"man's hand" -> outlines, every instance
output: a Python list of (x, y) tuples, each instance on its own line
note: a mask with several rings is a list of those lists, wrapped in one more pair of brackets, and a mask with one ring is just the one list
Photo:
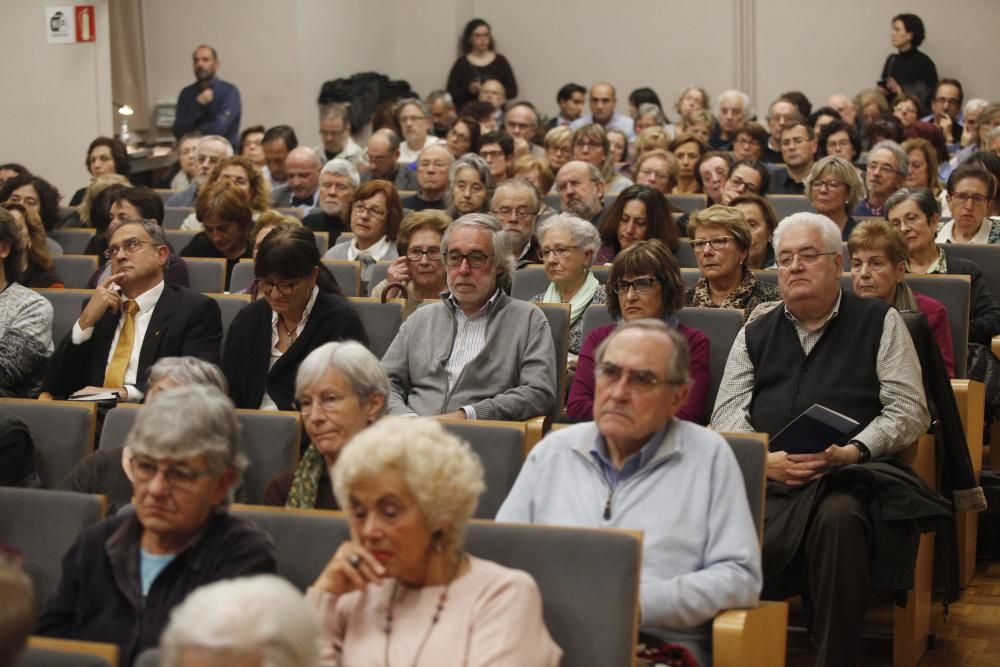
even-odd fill
[(945, 137), (946, 143), (951, 143), (952, 137), (952, 130), (953, 122), (951, 118), (948, 114), (944, 113), (945, 114), (939, 114), (935, 116), (935, 123), (944, 135)]
[(789, 454), (785, 452), (772, 452), (768, 454), (767, 469), (767, 479), (782, 482), (790, 486), (802, 486), (817, 480), (834, 467), (857, 463), (860, 458), (860, 452), (858, 448), (851, 444), (843, 446), (831, 445), (822, 452), (814, 454)]
[(213, 101), (214, 97), (214, 93), (212, 88), (208, 87), (201, 91), (197, 97), (196, 96), (196, 101), (203, 106), (208, 106)]
[(111, 287), (125, 275), (118, 273), (111, 276), (98, 287), (81, 314), (78, 322), (83, 331), (92, 328), (108, 310), (117, 312), (121, 304), (119, 292)]
[(467, 419), (465, 411), (461, 409), (448, 413), (443, 414), (433, 417), (436, 419)]

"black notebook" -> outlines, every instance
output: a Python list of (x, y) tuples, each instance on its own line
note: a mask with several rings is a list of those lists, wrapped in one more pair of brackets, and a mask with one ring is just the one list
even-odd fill
[(771, 451), (783, 451), (793, 454), (808, 454), (822, 452), (830, 445), (842, 441), (845, 435), (855, 432), (860, 423), (855, 420), (819, 404), (813, 404), (771, 438), (769, 447)]

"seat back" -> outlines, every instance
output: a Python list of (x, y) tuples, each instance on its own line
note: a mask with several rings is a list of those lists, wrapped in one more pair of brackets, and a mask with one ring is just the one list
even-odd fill
[(313, 231), (317, 248), (321, 257), (323, 255), (329, 250), (329, 232), (325, 231)]
[[(164, 232), (170, 246), (178, 256), (184, 248), (191, 242), (198, 232), (186, 230), (174, 229), (169, 229), (165, 227)], [(185, 261), (189, 258), (184, 257)]]
[(222, 320), (222, 332), (223, 332), (221, 344), (223, 351), (230, 327), (237, 313), (251, 302), (249, 294), (233, 294), (214, 293), (205, 295), (214, 299), (218, 304), (220, 308)]
[(772, 194), (767, 196), (767, 199), (772, 206), (776, 214), (779, 221), (795, 213), (804, 212), (816, 212), (810, 200), (803, 195)]
[(36, 636), (31, 636), (28, 641), (28, 646), (15, 664), (19, 667), (115, 667), (119, 664), (119, 647), (114, 644)]
[(79, 289), (35, 288), (35, 290), (49, 300), (53, 307), (52, 339), (56, 345), (71, 331), (74, 324), (78, 320), (84, 306), (94, 293), (94, 290)]
[(584, 314), (582, 333), (584, 341), (592, 330), (605, 326), (614, 322), (614, 321), (608, 310), (606, 305), (593, 304), (589, 306)]
[(65, 228), (53, 230), (47, 233), (49, 237), (58, 242), (63, 249), (63, 252), (69, 254), (83, 254), (87, 246), (95, 234), (96, 230), (92, 228)]
[(565, 406), (569, 344), (569, 335), (571, 308), (569, 303), (535, 303), (537, 307), (541, 308), (548, 321), (556, 352), (556, 375), (557, 379), (556, 394), (556, 403), (552, 416), (557, 420), (562, 414)]
[(249, 288), (255, 277), (253, 260), (249, 258), (243, 258), (233, 267), (228, 288), (229, 293), (241, 293)]
[(95, 449), (96, 407), (94, 403), (66, 401), (41, 401), (29, 399), (0, 398), (0, 409), (15, 414), (27, 424), (33, 440), (35, 469), (45, 488), (55, 488), (68, 474), (74, 465)]
[(184, 220), (192, 213), (194, 213), (194, 208), (188, 207), (165, 206), (164, 211), (164, 218), (162, 226), (165, 230), (179, 230)]
[(546, 293), (550, 283), (542, 264), (529, 264), (518, 269), (513, 273), (512, 278), (511, 296), (516, 299), (527, 301), (536, 295)]
[(682, 269), (697, 269), (698, 265), (689, 238), (684, 237), (679, 239), (679, 247), (676, 255), (679, 265)]
[(368, 337), (370, 350), (377, 358), (381, 359), (396, 336), (406, 315), (405, 300), (401, 299), (388, 299), (385, 303), (381, 303), (380, 299), (372, 297), (349, 297), (349, 301), (359, 315)]
[(387, 278), (388, 269), (392, 262), (381, 261), (372, 265), (371, 268), (372, 273), (369, 282), (369, 293), (371, 293), (371, 289)]
[(127, 436), (133, 425), (142, 407), (140, 404), (119, 403), (105, 414), (98, 445), (98, 449), (110, 449), (123, 447)]
[(207, 258), (185, 257), (184, 260), (188, 269), (191, 289), (205, 294), (214, 293), (220, 293), (225, 291), (225, 282), (227, 262), (224, 258)]
[(732, 344), (736, 336), (744, 324), (743, 312), (737, 309), (721, 308), (686, 307), (677, 311), (676, 315), (680, 323), (699, 330), (710, 339), (710, 384), (706, 404), (706, 421), (710, 418)]
[(706, 197), (702, 194), (676, 194), (666, 196), (669, 202), (673, 208), (682, 212), (690, 214), (706, 208)]
[(134, 664), (134, 667), (160, 667), (161, 663), (161, 656), (158, 648), (151, 648), (144, 651), (138, 656)]
[(944, 249), (946, 257), (955, 257), (964, 259), (974, 262), (982, 271), (986, 287), (995, 299), (1000, 299), (1000, 245), (984, 244), (969, 244), (949, 243), (939, 245)]
[(345, 297), (353, 297), (362, 296), (361, 291), (361, 265), (359, 261), (339, 260), (333, 260), (323, 259), (323, 263), (331, 272), (334, 276), (342, 292)]
[(446, 420), (441, 423), (447, 431), (467, 442), (482, 462), (486, 489), (480, 497), (474, 517), (484, 519), (493, 519), (512, 487), (522, 467), (526, 426), (524, 422), (477, 420)]
[(62, 559), (82, 531), (105, 518), (106, 500), (104, 496), (50, 490), (0, 487), (0, 543), (13, 547), (23, 555), (25, 570), (33, 582), (37, 604), (41, 608), (55, 589), (62, 572)]
[(94, 255), (83, 255), (63, 254), (61, 255), (52, 255), (53, 267), (62, 280), (63, 285), (68, 288), (79, 289), (85, 289), (91, 277), (98, 270), (98, 258)]
[(685, 289), (694, 288), (701, 277), (700, 270), (696, 268), (681, 268), (681, 277)]
[(748, 501), (752, 517), (761, 543), (763, 538), (764, 511), (766, 487), (766, 470), (768, 447), (768, 435), (759, 433), (722, 433), (723, 437), (727, 440), (738, 462), (743, 478)]

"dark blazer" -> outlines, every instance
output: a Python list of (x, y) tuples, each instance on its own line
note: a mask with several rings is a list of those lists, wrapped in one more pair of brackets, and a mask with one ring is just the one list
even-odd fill
[(272, 310), (265, 300), (261, 299), (241, 309), (230, 326), (226, 341), (222, 367), (228, 381), (230, 396), (238, 408), (255, 409), (259, 407), (265, 390), (280, 410), (293, 410), (295, 378), (299, 364), (310, 352), (327, 342), (351, 339), (368, 345), (366, 332), (357, 313), (343, 297), (320, 291), (302, 333), (270, 369), (272, 338)]
[[(170, 356), (193, 356), (218, 364), (222, 333), (221, 314), (218, 304), (210, 298), (186, 288), (166, 285), (154, 308), (146, 333), (141, 345), (136, 385), (141, 391), (146, 392), (148, 369), (160, 358)], [(73, 345), (71, 331), (61, 341), (53, 356), (42, 389), (58, 397), (64, 397), (88, 385), (103, 386), (107, 362), (120, 314), (109, 311), (95, 324), (93, 334), (89, 340), (79, 345)]]
[(969, 275), (971, 280), (969, 342), (980, 343), (989, 346), (993, 336), (1000, 334), (1000, 305), (997, 301), (998, 295), (991, 295), (982, 272), (976, 263), (960, 257), (948, 256), (946, 260), (948, 274), (960, 274)]

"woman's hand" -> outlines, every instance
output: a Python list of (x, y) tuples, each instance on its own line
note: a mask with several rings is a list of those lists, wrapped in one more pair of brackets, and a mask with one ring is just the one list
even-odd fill
[(889, 77), (886, 81), (886, 86), (893, 94), (897, 95), (903, 92), (902, 88), (895, 78)]
[(338, 596), (356, 590), (364, 590), (369, 583), (380, 584), (386, 573), (385, 569), (372, 554), (352, 540), (341, 544), (313, 585), (316, 588)]
[(407, 284), (411, 279), (409, 264), (409, 260), (405, 256), (396, 258), (392, 261), (387, 269), (386, 277), (387, 283), (400, 283)]

